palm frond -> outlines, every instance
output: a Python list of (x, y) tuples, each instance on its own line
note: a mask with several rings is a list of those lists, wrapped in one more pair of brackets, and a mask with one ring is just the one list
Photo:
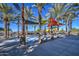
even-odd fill
[(13, 4), (17, 10), (21, 10), (20, 6), (18, 5), (20, 4), (14, 3)]

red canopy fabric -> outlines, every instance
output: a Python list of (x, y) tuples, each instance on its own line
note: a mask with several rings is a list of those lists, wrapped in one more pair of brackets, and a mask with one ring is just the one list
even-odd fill
[(50, 23), (49, 22), (48, 27), (53, 26), (60, 26), (64, 24), (58, 22), (53, 18), (51, 18), (49, 19)]
[(53, 18), (49, 18), (50, 23), (57, 23), (57, 21)]

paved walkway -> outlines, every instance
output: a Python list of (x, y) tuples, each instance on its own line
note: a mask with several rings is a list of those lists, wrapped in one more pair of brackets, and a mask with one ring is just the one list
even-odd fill
[(52, 40), (48, 42), (44, 43), (39, 46), (32, 52), (27, 55), (32, 56), (79, 56), (79, 36), (71, 36), (69, 37), (63, 38), (59, 38), (55, 40)]
[(13, 40), (8, 40), (2, 43), (0, 43), (0, 55), (5, 56), (25, 56), (23, 55), (27, 56), (25, 55), (32, 56), (64, 56), (62, 55), (67, 56), (79, 56), (79, 36), (69, 36), (68, 38), (68, 36), (64, 38), (60, 38), (46, 42), (41, 44), (32, 51), (33, 52), (28, 53), (27, 54), (26, 49), (22, 48), (19, 48), (19, 44), (18, 46), (19, 43), (17, 39)]

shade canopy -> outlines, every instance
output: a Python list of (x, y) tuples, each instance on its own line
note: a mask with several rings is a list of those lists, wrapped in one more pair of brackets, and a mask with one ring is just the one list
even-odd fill
[(49, 22), (48, 27), (53, 26), (61, 26), (65, 24), (63, 24), (58, 22), (53, 18), (49, 18)]
[(40, 23), (36, 22), (35, 22), (28, 20), (27, 21), (26, 19), (25, 24), (35, 24), (33, 25), (37, 24), (36, 25)]

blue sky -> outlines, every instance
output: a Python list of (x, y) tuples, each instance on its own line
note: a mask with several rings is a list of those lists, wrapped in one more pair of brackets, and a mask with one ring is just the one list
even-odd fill
[[(79, 30), (79, 19), (78, 16), (75, 20), (74, 18), (73, 25), (72, 23), (73, 28), (78, 28)], [(51, 5), (49, 4), (45, 6), (45, 9), (43, 9), (42, 16), (44, 17), (48, 11), (48, 8), (51, 8)], [(17, 25), (13, 23), (12, 24), (11, 22), (10, 27), (12, 30), (13, 31), (17, 31)], [(38, 16), (38, 12), (37, 8), (33, 8), (32, 11), (34, 12), (34, 16), (38, 17), (36, 16)], [(28, 28), (29, 31), (33, 31), (34, 30), (33, 25), (29, 25)], [(28, 3), (29, 4), (25, 4), (25, 6), (31, 7), (33, 3), (32, 4)], [(4, 24), (2, 23), (0, 23), (0, 27), (4, 27)], [(65, 31), (65, 26), (61, 26), (60, 29), (64, 29)], [(20, 12), (14, 8), (14, 10), (18, 13)], [(15, 7), (11, 4), (8, 4), (13, 7)], [(21, 24), (20, 26), (20, 32), (21, 30)], [(21, 4), (19, 4), (20, 6), (21, 8)], [(37, 27), (38, 29), (38, 26)]]

